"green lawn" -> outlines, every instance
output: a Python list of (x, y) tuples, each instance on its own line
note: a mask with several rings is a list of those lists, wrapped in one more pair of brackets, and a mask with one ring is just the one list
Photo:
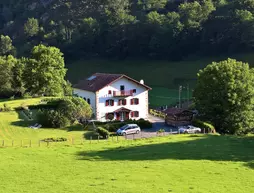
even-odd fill
[[(193, 59), (190, 58), (180, 62), (165, 61), (147, 60), (127, 60), (123, 61), (113, 60), (82, 60), (70, 63), (67, 62), (67, 69), (68, 67), (67, 77), (73, 84), (77, 83), (79, 80), (87, 77), (94, 73), (98, 72), (111, 73), (122, 73), (139, 80), (143, 79), (146, 83), (154, 89), (150, 93), (150, 106), (157, 106), (175, 104), (178, 100), (178, 91), (179, 85), (185, 86), (186, 88), (188, 84), (190, 88), (190, 95), (193, 88), (194, 88), (197, 76), (197, 72), (213, 61), (218, 61), (226, 59), (229, 57), (248, 62), (253, 66), (254, 64), (254, 56), (253, 52), (248, 54), (240, 54), (232, 56), (219, 56), (211, 58), (207, 58)], [(187, 89), (185, 88), (183, 90), (183, 98), (187, 98)]]
[(133, 141), (109, 142), (104, 141), (87, 143), (80, 145), (53, 147), (11, 148), (0, 148), (0, 182), (0, 192), (6, 193), (45, 192), (51, 193), (60, 192), (84, 192), (99, 193), (103, 192), (118, 193), (139, 193), (170, 192), (181, 193), (185, 192), (202, 193), (227, 192), (232, 193), (247, 193), (254, 192), (254, 155), (253, 151), (254, 147), (254, 137), (249, 137), (241, 138), (225, 136), (200, 136), (198, 137), (189, 135), (175, 136), (161, 137), (157, 138)]
[(34, 124), (34, 122), (32, 121), (28, 121), (24, 115), (20, 112), (10, 111), (12, 112), (0, 112), (0, 141), (5, 139), (5, 145), (7, 146), (11, 146), (12, 144), (12, 140), (14, 140), (15, 146), (20, 146), (21, 140), (23, 140), (23, 145), (26, 145), (30, 143), (30, 140), (32, 140), (32, 144), (36, 144), (37, 145), (39, 140), (46, 138), (57, 137), (62, 137), (66, 138), (70, 141), (72, 137), (73, 138), (80, 141), (84, 138), (84, 131), (82, 127), (83, 126), (76, 127), (60, 129), (51, 129), (45, 128), (36, 130), (29, 128), (29, 126)]

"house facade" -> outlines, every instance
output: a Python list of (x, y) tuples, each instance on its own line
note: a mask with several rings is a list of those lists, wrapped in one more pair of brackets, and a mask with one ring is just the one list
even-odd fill
[(147, 119), (149, 111), (148, 102), (148, 93), (151, 88), (145, 85), (143, 81), (137, 81), (125, 75), (121, 74), (109, 74), (97, 73), (86, 79), (81, 81), (76, 85), (74, 85), (74, 94), (80, 96), (90, 104), (93, 110), (94, 115), (97, 121), (105, 121), (111, 118), (115, 120), (141, 119), (139, 118)]

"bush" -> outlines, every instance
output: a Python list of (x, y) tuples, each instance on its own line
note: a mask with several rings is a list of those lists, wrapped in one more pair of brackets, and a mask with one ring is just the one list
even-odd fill
[(62, 142), (67, 141), (67, 139), (62, 137), (60, 138), (46, 138), (40, 141), (49, 142)]
[(105, 129), (102, 127), (98, 127), (97, 130), (98, 134), (104, 138), (105, 139), (110, 135), (109, 131)]
[(204, 128), (209, 133), (213, 132), (213, 133), (217, 132), (215, 130), (215, 128), (212, 124), (202, 121), (198, 119), (194, 119), (192, 122), (192, 125), (198, 127), (202, 129), (202, 132), (204, 132)]
[(37, 120), (43, 127), (56, 128), (62, 128), (67, 126), (70, 125), (70, 121), (66, 117), (61, 115), (62, 114), (55, 110), (41, 110), (43, 111), (39, 111), (37, 115)]
[(141, 119), (139, 120), (134, 122), (142, 129), (147, 129), (152, 128), (152, 123), (143, 119)]
[(3, 106), (2, 111), (7, 112), (11, 111), (11, 108), (5, 103)]

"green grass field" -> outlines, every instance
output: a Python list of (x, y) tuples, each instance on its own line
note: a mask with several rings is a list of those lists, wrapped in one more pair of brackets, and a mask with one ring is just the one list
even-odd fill
[(84, 192), (99, 193), (103, 192), (118, 193), (152, 193), (156, 192), (160, 193), (170, 192), (181, 193), (185, 192), (202, 193), (227, 192), (232, 193), (247, 193), (254, 192), (254, 137), (249, 137), (241, 138), (225, 136), (196, 136), (186, 135), (178, 136), (161, 137), (157, 138), (133, 141), (109, 142), (103, 141), (71, 146), (28, 148), (0, 148), (0, 182), (0, 192), (6, 193), (45, 192), (51, 193), (60, 192)]
[[(97, 72), (108, 73), (122, 73), (130, 76), (138, 80), (144, 79), (145, 83), (154, 88), (150, 93), (150, 106), (157, 106), (173, 104), (177, 103), (178, 99), (178, 91), (179, 85), (186, 87), (189, 85), (190, 89), (190, 97), (196, 81), (198, 71), (213, 61), (218, 61), (226, 59), (229, 57), (233, 58), (247, 62), (252, 66), (254, 65), (254, 56), (253, 52), (248, 54), (240, 54), (232, 56), (219, 56), (211, 58), (192, 59), (190, 58), (180, 62), (165, 61), (147, 60), (127, 60), (123, 61), (113, 60), (82, 60), (70, 63), (67, 62), (67, 69), (68, 67), (67, 77), (73, 84), (77, 83), (80, 79), (84, 79), (92, 74)], [(186, 88), (184, 88), (182, 94), (182, 96), (185, 100), (188, 96)]]

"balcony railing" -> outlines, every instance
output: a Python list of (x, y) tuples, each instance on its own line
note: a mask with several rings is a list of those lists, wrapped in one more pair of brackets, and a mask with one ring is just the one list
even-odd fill
[(129, 96), (133, 96), (133, 90), (127, 90), (129, 91), (123, 90), (125, 91), (114, 91), (113, 94), (114, 97), (121, 97), (121, 96), (125, 97)]

